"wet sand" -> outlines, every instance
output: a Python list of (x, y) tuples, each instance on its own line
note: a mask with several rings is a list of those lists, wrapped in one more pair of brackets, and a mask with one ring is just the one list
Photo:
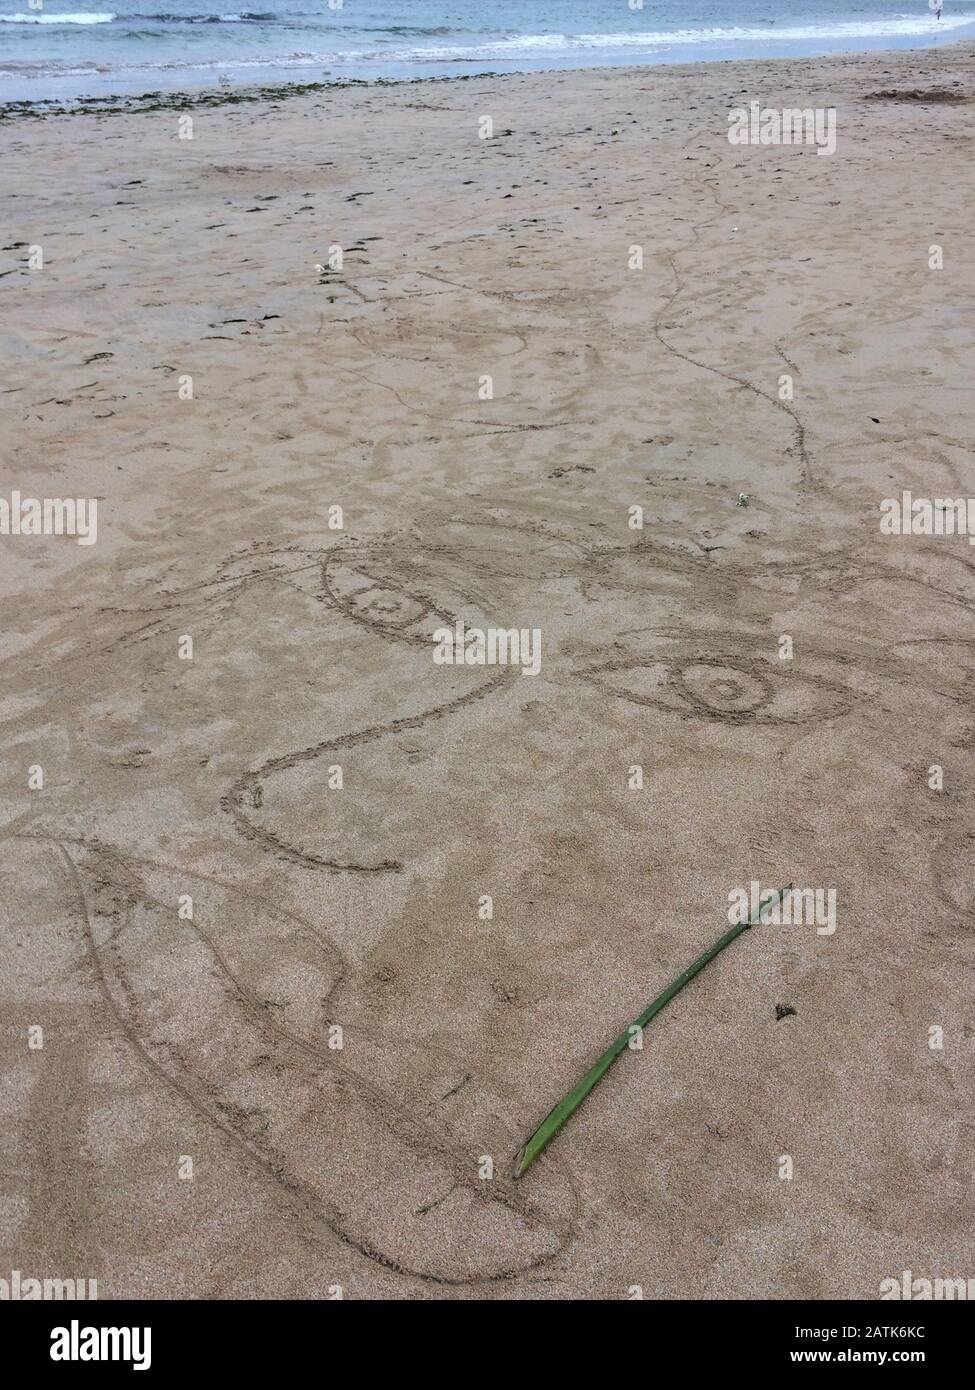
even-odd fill
[[(882, 536), (881, 499), (975, 494), (971, 332), (975, 51), (573, 73), (341, 89), (1, 121), (4, 496), (97, 498), (97, 539), (0, 535), (0, 860), (3, 888), (0, 1274), (97, 1278), (100, 1297), (595, 1298), (875, 1298), (885, 1277), (974, 1275), (972, 1149), (975, 552), (965, 536)], [(660, 1015), (521, 1182), (509, 1176), (518, 1145), (623, 1026), (727, 926), (728, 893), (753, 881), (836, 890), (836, 932), (775, 925), (745, 933)], [(838, 151), (729, 145), (727, 111), (754, 99), (773, 107), (836, 106)], [(541, 630), (542, 670), (434, 664), (433, 631), (456, 623)], [(316, 271), (340, 245), (342, 270)]]

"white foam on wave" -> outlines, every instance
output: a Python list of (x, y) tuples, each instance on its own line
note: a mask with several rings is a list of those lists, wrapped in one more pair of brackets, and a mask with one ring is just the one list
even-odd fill
[[(966, 26), (975, 26), (975, 13), (936, 20), (934, 16), (895, 18), (788, 26), (740, 27), (716, 27), (635, 33), (514, 35), (475, 45), (428, 45), (378, 50), (359, 48), (316, 54), (314, 60), (332, 64), (381, 62), (385, 63), (472, 62), (511, 60), (523, 55), (594, 50), (656, 51), (683, 46), (768, 43), (772, 44), (903, 37), (943, 33)], [(281, 58), (265, 60), (281, 64)]]
[(381, 51), (359, 49), (322, 55), (322, 60), (336, 63), (378, 60), (386, 62), (477, 62), (495, 59), (510, 60), (520, 55), (591, 50), (659, 51), (663, 49), (697, 45), (772, 44), (903, 37), (939, 34), (975, 24), (975, 14), (945, 18), (939, 23), (934, 17), (909, 17), (785, 26), (741, 27), (716, 27), (633, 33), (516, 35), (471, 46), (428, 45)]
[(893, 17), (856, 21), (837, 21), (806, 25), (746, 27), (721, 27), (635, 33), (597, 34), (582, 34), (565, 38), (565, 43), (587, 47), (636, 47), (646, 45), (757, 41), (782, 42), (813, 41), (825, 38), (863, 38), (907, 36), (941, 32), (975, 23), (975, 15), (944, 16), (939, 23), (932, 14), (915, 16)]
[(28, 14), (0, 15), (0, 22), (9, 23), (58, 25), (63, 24), (75, 24), (82, 25), (101, 24), (113, 22), (117, 17), (115, 13), (99, 13), (84, 12), (73, 14)]
[[(906, 37), (931, 33), (940, 33), (975, 24), (975, 15), (943, 16), (940, 22), (927, 14), (881, 17), (852, 21), (835, 20), (812, 24), (714, 27), (662, 31), (568, 34), (522, 34), (473, 45), (416, 46), (382, 54), (383, 58), (476, 60), (521, 51), (590, 48), (633, 48), (716, 43), (755, 42), (798, 42), (834, 38)], [(49, 25), (92, 25), (110, 23), (121, 17), (111, 12), (81, 12), (0, 15), (1, 23)], [(166, 18), (178, 23), (206, 18), (213, 22), (236, 23), (245, 22), (245, 16), (236, 12), (209, 16), (134, 16), (130, 18)], [(335, 60), (368, 58), (374, 51), (358, 49), (325, 55)]]
[[(833, 40), (868, 40), (926, 35), (937, 36), (975, 24), (975, 12), (966, 15), (944, 16), (939, 23), (932, 15), (892, 15), (854, 21), (837, 20), (806, 24), (722, 27), (594, 34), (511, 34), (475, 44), (405, 45), (392, 48), (360, 47), (336, 50), (189, 61), (121, 62), (108, 69), (76, 61), (68, 70), (49, 60), (34, 64), (0, 63), (0, 74), (38, 77), (84, 71), (219, 70), (321, 67), (339, 69), (349, 66), (401, 65), (412, 66), (498, 62), (511, 63), (533, 57), (544, 62), (546, 54), (608, 54), (612, 50), (636, 58), (693, 46), (718, 48), (739, 45), (772, 45), (810, 43)], [(110, 12), (83, 12), (74, 14), (28, 14), (0, 15), (0, 23), (93, 25), (111, 23), (120, 17)], [(209, 17), (227, 23), (242, 23), (249, 11)], [(122, 24), (149, 16), (121, 18)], [(171, 17), (186, 22), (200, 16)]]

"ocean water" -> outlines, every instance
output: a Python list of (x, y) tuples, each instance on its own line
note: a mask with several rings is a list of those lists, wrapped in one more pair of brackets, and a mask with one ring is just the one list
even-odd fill
[(0, 101), (196, 88), (220, 83), (266, 83), (414, 77), (769, 56), (791, 56), (945, 44), (975, 36), (975, 0), (947, 0), (940, 22), (924, 0), (655, 0), (583, 0), (249, 0), (254, 9), (233, 10), (234, 0), (0, 0)]

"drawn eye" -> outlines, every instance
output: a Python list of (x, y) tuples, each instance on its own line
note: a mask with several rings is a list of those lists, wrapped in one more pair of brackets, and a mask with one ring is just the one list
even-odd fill
[(767, 705), (772, 694), (770, 681), (766, 677), (730, 664), (726, 661), (702, 661), (676, 669), (674, 673), (674, 686), (690, 703), (708, 713), (744, 716), (752, 715)]
[(325, 560), (322, 569), (323, 598), (357, 623), (385, 637), (418, 645), (428, 643), (435, 628), (455, 623), (454, 615), (436, 604), (425, 594), (393, 582), (380, 572), (375, 564), (358, 556), (337, 552)]
[(344, 596), (349, 611), (369, 623), (401, 630), (420, 621), (429, 609), (422, 601), (407, 593), (377, 581), (361, 589), (351, 591)]
[(670, 655), (664, 660), (645, 660), (638, 657), (606, 664), (583, 673), (583, 677), (614, 696), (689, 718), (705, 719), (731, 724), (792, 725), (846, 714), (858, 697), (858, 691), (845, 679), (839, 662), (808, 658), (800, 670), (770, 654), (747, 655), (699, 652), (685, 656)]

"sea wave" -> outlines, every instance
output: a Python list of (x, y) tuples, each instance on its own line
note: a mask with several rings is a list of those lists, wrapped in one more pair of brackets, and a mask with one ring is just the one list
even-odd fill
[[(541, 51), (614, 49), (633, 50), (699, 45), (816, 42), (831, 39), (855, 39), (892, 38), (944, 32), (975, 25), (975, 14), (945, 17), (938, 23), (933, 16), (914, 16), (858, 21), (826, 21), (814, 24), (750, 27), (705, 27), (679, 30), (584, 34), (530, 34), (510, 35), (498, 40), (464, 46), (426, 46), (383, 55), (385, 59), (424, 61), (479, 61)], [(370, 55), (361, 51), (330, 55), (335, 62), (344, 57), (360, 60)]]
[[(928, 12), (916, 15), (880, 16), (853, 21), (825, 20), (817, 23), (750, 26), (720, 26), (633, 32), (516, 34), (512, 32), (480, 42), (437, 46), (428, 44), (399, 51), (396, 59), (474, 61), (538, 50), (593, 49), (635, 50), (701, 44), (814, 42), (826, 39), (867, 39), (941, 33), (975, 24), (975, 14), (944, 16), (939, 23)], [(179, 25), (226, 24), (271, 25), (285, 27), (312, 27), (323, 17), (320, 11), (298, 11), (280, 14), (248, 11), (186, 15), (164, 12), (124, 15), (108, 12), (51, 13), (0, 15), (1, 23), (41, 25), (100, 25), (118, 22), (120, 26), (142, 22)], [(389, 25), (352, 28), (350, 34), (382, 34), (397, 38), (433, 38), (464, 34), (474, 37), (472, 31), (440, 26)], [(350, 48), (321, 56), (337, 61), (367, 57), (370, 51)]]
[(287, 17), (278, 16), (269, 12), (251, 12), (216, 14), (188, 15), (164, 13), (119, 15), (107, 12), (82, 12), (74, 13), (0, 15), (0, 22), (10, 23), (59, 25), (64, 24), (104, 24), (118, 21), (124, 25), (134, 21), (181, 24), (217, 23), (276, 23)]
[[(584, 34), (562, 37), (568, 44), (589, 47), (636, 47), (666, 43), (676, 44), (754, 41), (813, 41), (825, 38), (864, 38), (908, 36), (942, 31), (975, 24), (975, 15), (944, 16), (939, 23), (931, 13), (916, 16), (882, 17), (857, 21), (829, 21), (799, 25), (767, 25), (760, 27), (719, 27), (636, 33)], [(536, 36), (525, 36), (526, 41), (533, 42)], [(547, 41), (550, 36), (537, 36)]]
[(939, 24), (932, 15), (892, 17), (858, 21), (827, 21), (809, 24), (753, 27), (740, 26), (633, 32), (565, 34), (529, 34), (511, 35), (496, 41), (461, 47), (425, 47), (414, 52), (417, 58), (462, 59), (474, 60), (504, 56), (514, 51), (577, 49), (634, 49), (692, 45), (719, 45), (725, 43), (780, 43), (813, 42), (825, 39), (865, 39), (941, 33), (975, 24), (975, 14), (943, 17)]
[[(347, 29), (341, 36), (331, 29), (327, 51), (310, 42), (305, 51), (243, 56), (196, 54), (194, 62), (157, 48), (158, 61), (138, 61), (135, 53), (149, 57), (150, 42), (159, 43), (160, 29), (146, 30), (145, 24), (274, 24), (320, 38), (322, 30), (314, 25), (322, 12), (294, 11), (272, 17), (259, 10), (184, 16), (165, 13), (119, 16), (111, 12), (0, 15), (0, 22), (87, 25), (115, 22), (128, 40), (143, 40), (128, 59), (118, 59), (108, 71), (214, 71), (321, 67), (337, 75), (344, 69), (368, 70), (393, 65), (414, 69), (474, 65), (558, 65), (563, 54), (582, 61), (637, 61), (661, 54), (679, 59), (684, 48), (706, 55), (708, 48), (724, 53), (737, 47), (761, 51), (776, 47), (893, 39), (924, 35), (937, 37), (975, 25), (975, 13), (946, 16), (939, 22), (925, 14), (879, 16), (862, 20), (824, 19), (818, 21), (755, 26), (716, 26), (635, 32), (522, 34), (471, 30), (416, 29), (410, 26), (392, 26), (383, 30)], [(0, 62), (0, 75), (38, 77), (65, 71), (50, 60), (23, 65)], [(95, 55), (87, 53), (72, 64), (70, 71), (80, 71)], [(453, 42), (431, 42), (445, 33), (464, 37)], [(378, 42), (380, 32), (387, 36), (385, 43)]]
[(170, 13), (120, 15), (108, 12), (81, 12), (79, 13), (29, 14), (0, 15), (0, 22), (20, 24), (44, 24), (51, 25), (74, 24), (84, 25), (112, 23), (118, 20), (124, 24), (134, 21), (150, 21), (160, 23), (264, 23), (276, 21), (279, 17), (269, 13), (239, 13), (192, 15), (181, 15)]
[(123, 17), (127, 20), (136, 20), (160, 23), (185, 24), (254, 23), (265, 24), (282, 22), (286, 17), (267, 12), (249, 12), (216, 14), (184, 15), (162, 12), (164, 13), (135, 14)]
[(73, 14), (33, 14), (29, 15), (20, 13), (12, 15), (0, 15), (0, 22), (19, 24), (71, 24), (86, 25), (111, 23), (118, 17), (113, 13), (98, 13), (82, 12)]
[[(302, 20), (321, 21), (323, 17), (322, 11), (297, 11), (278, 14), (271, 12), (246, 12), (208, 13), (187, 15), (164, 11), (156, 13), (138, 13), (122, 15), (108, 12), (96, 12), (0, 15), (0, 22), (19, 24), (103, 24), (117, 21), (122, 24), (138, 21), (165, 24), (264, 24), (288, 27), (299, 27)], [(471, 31), (447, 26), (420, 26), (400, 24), (385, 26), (355, 26), (355, 32), (385, 34), (400, 38), (444, 37)]]
[[(943, 32), (975, 25), (975, 13), (936, 21), (911, 16), (870, 21), (841, 21), (789, 26), (727, 27), (599, 34), (520, 34), (467, 45), (427, 45), (379, 51), (360, 47), (314, 54), (314, 60), (336, 65), (374, 61), (405, 63), (459, 63), (515, 60), (523, 56), (564, 51), (580, 52), (605, 50), (657, 52), (668, 48), (749, 44), (795, 44), (830, 40), (892, 38)], [(266, 61), (281, 63), (280, 58)]]

